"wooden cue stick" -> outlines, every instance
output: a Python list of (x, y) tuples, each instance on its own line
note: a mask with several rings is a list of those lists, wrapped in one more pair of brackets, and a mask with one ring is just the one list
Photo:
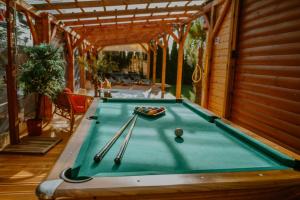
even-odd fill
[(123, 132), (131, 122), (134, 118), (136, 115), (136, 114), (132, 116), (121, 128), (122, 129), (119, 129), (110, 141), (106, 143), (106, 144), (94, 157), (94, 161), (96, 162), (100, 162), (103, 158), (105, 155), (116, 141), (121, 135)]
[(120, 164), (123, 156), (125, 152), (126, 148), (127, 147), (134, 128), (138, 115), (136, 115), (132, 123), (128, 133), (127, 132), (126, 138), (125, 138), (123, 143), (117, 155), (114, 160), (114, 161), (116, 164)]

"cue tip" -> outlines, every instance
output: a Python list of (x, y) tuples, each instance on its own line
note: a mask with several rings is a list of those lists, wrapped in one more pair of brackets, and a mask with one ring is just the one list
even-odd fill
[(121, 163), (121, 159), (119, 158), (115, 158), (114, 160), (115, 164), (119, 165)]
[(101, 161), (101, 158), (97, 156), (95, 156), (94, 159), (94, 161), (98, 163), (99, 162)]

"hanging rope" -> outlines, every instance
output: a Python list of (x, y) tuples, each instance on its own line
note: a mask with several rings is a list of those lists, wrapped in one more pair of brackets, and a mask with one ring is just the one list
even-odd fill
[(198, 64), (197, 64), (194, 70), (192, 75), (192, 79), (193, 83), (199, 83), (201, 81), (202, 77), (202, 69), (200, 65)]
[(203, 48), (202, 42), (199, 48), (198, 46), (198, 62), (193, 72), (192, 76), (192, 80), (194, 84), (195, 84), (199, 83), (202, 79), (203, 71), (202, 63), (202, 59), (203, 55), (202, 56)]

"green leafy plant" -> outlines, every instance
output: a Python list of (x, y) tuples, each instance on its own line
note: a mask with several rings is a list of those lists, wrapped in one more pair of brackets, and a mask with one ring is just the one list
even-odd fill
[(47, 96), (54, 100), (58, 93), (62, 91), (63, 87), (65, 86), (64, 73), (64, 62), (61, 57), (61, 53), (60, 50), (50, 45), (42, 44), (38, 46), (29, 47), (25, 48), (25, 52), (28, 57), (28, 61), (21, 66), (22, 70), (19, 78), (20, 80), (21, 86), (24, 90), (25, 94), (35, 93), (37, 95), (36, 114), (35, 119), (39, 119), (40, 108), (43, 95)]

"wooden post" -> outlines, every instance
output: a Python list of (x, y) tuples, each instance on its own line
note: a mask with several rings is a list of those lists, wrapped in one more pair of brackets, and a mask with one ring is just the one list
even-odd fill
[(228, 71), (226, 76), (225, 89), (224, 104), (222, 117), (229, 119), (231, 115), (232, 96), (233, 84), (234, 86), (235, 69), (237, 56), (237, 52), (238, 28), (239, 18), (240, 0), (233, 0), (232, 3), (232, 8), (231, 6), (232, 11), (230, 29), (230, 41), (228, 50), (230, 51), (228, 54)]
[(50, 17), (48, 13), (41, 13), (40, 16), (40, 18), (36, 19), (36, 24), (35, 26), (39, 36), (39, 43), (43, 43), (50, 44), (51, 40), (51, 35), (52, 31), (51, 30), (51, 26)]
[(186, 27), (186, 31), (185, 29), (184, 31), (185, 27), (184, 25), (180, 27), (179, 33), (179, 37), (178, 37), (177, 41), (179, 41), (178, 58), (177, 76), (176, 89), (176, 99), (180, 99), (181, 97), (182, 79), (182, 70), (184, 58), (184, 44), (188, 33), (190, 28), (190, 24), (189, 23)]
[[(80, 69), (80, 88), (85, 89), (85, 80), (86, 82), (85, 78), (86, 79), (85, 75), (86, 77), (85, 72), (85, 67), (82, 63), (79, 64), (80, 66), (79, 65)], [(79, 48), (79, 53), (80, 57), (84, 58), (85, 60), (86, 56), (86, 53), (84, 53), (82, 45), (80, 45)]]
[[(49, 44), (51, 43), (51, 38), (53, 37), (51, 29), (51, 24), (50, 17), (48, 13), (41, 13), (40, 16), (40, 18), (38, 18), (34, 21), (36, 22), (34, 26), (30, 29), (35, 31), (37, 33), (37, 37), (35, 40), (38, 42), (34, 44), (37, 45), (38, 45), (42, 43)], [(43, 96), (40, 110), (40, 114), (39, 114), (43, 119), (47, 120), (51, 120), (53, 115), (52, 110), (52, 101), (47, 96)], [(30, 18), (27, 19), (30, 20)]]
[(182, 81), (182, 71), (184, 55), (183, 49), (184, 51), (184, 42), (181, 40), (179, 44), (178, 55), (178, 60), (177, 73), (176, 90), (176, 99), (180, 99), (181, 97)]
[(204, 70), (203, 79), (202, 95), (201, 100), (201, 106), (207, 108), (208, 104), (207, 99), (208, 101), (208, 89), (209, 85), (210, 67), (210, 63), (212, 55), (213, 38), (212, 36), (214, 23), (215, 13), (215, 7), (213, 6), (211, 10), (210, 17), (210, 24), (207, 35), (207, 44), (206, 53)]
[(6, 0), (6, 7), (7, 13), (6, 11), (7, 29), (7, 54), (8, 64), (6, 68), (7, 90), (8, 111), (9, 117), (9, 126), (10, 144), (17, 144), (20, 142), (19, 135), (19, 130), (18, 109), (17, 94), (16, 73), (15, 56), (14, 37), (13, 33), (14, 25), (14, 19), (15, 19), (13, 7), (14, 7), (13, 3), (14, 2), (10, 0)]
[(153, 48), (153, 70), (152, 83), (155, 84), (156, 82), (156, 72), (157, 58), (157, 47), (156, 43), (154, 43)]
[[(147, 70), (146, 75), (147, 79), (150, 79), (150, 58), (151, 52), (149, 44), (148, 45), (148, 50), (141, 42), (140, 45), (145, 52), (147, 52)], [(140, 65), (143, 66), (143, 64)]]
[(151, 53), (150, 44), (148, 44), (147, 57), (147, 72), (146, 76), (149, 81), (150, 79), (150, 75), (151, 61)]
[(213, 49), (213, 44), (215, 36), (217, 35), (220, 28), (223, 22), (228, 10), (230, 7), (232, 0), (226, 0), (224, 4), (224, 6), (216, 22), (215, 21), (215, 7), (213, 6), (211, 10), (210, 23), (208, 35), (207, 51), (206, 56), (205, 66), (203, 84), (202, 96), (201, 105), (206, 108), (208, 107), (208, 101), (209, 85), (211, 69), (211, 64)]
[(162, 70), (161, 85), (161, 90), (163, 95), (165, 92), (165, 88), (166, 76), (166, 72), (167, 56), (167, 46), (168, 46), (167, 42), (168, 44), (167, 39), (165, 34), (163, 37), (163, 46), (162, 44), (163, 52)]
[(66, 31), (65, 35), (66, 41), (67, 53), (68, 51), (67, 60), (68, 65), (67, 68), (67, 87), (72, 91), (74, 91), (74, 52), (72, 46), (73, 41), (72, 36), (68, 33)]

